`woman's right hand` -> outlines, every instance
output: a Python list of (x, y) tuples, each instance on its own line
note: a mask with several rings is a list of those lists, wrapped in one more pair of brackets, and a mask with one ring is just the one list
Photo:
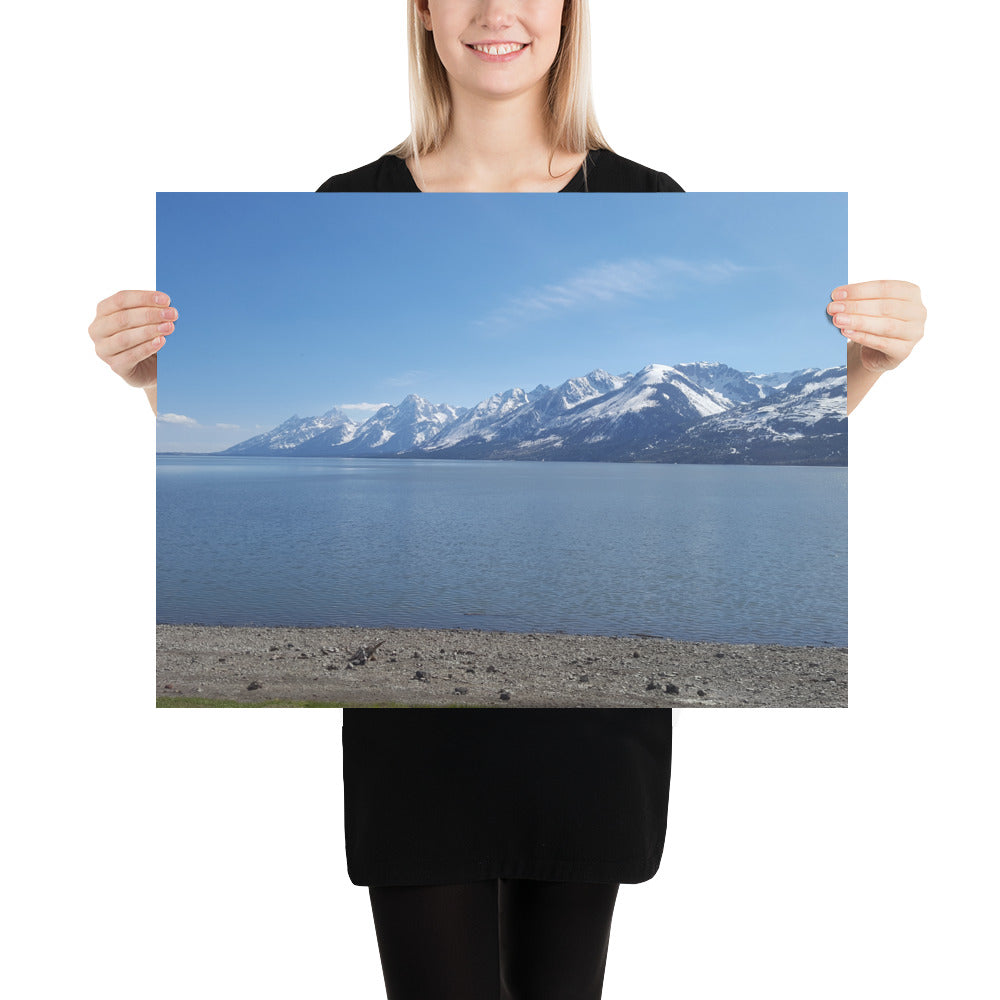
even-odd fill
[(97, 355), (131, 386), (149, 391), (155, 389), (157, 374), (156, 352), (165, 344), (165, 337), (173, 331), (178, 312), (170, 304), (169, 296), (159, 291), (120, 291), (97, 304), (96, 316), (89, 329)]

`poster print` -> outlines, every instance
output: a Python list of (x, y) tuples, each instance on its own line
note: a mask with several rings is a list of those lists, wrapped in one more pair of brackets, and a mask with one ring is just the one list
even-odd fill
[(638, 196), (448, 195), (160, 194), (157, 203), (157, 285), (169, 292), (182, 317), (160, 357), (157, 475), (157, 698), (163, 705), (845, 706), (847, 694), (847, 419), (843, 338), (824, 314), (829, 291), (846, 277), (846, 194), (702, 194), (650, 199)]

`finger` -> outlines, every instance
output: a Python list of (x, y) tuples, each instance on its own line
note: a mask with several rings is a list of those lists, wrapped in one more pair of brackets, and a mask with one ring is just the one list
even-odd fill
[(892, 299), (866, 299), (862, 300), (852, 300), (834, 301), (828, 304), (826, 311), (831, 316), (850, 314), (891, 317), (902, 320), (923, 323), (926, 318), (926, 310), (919, 301)]
[(164, 307), (170, 305), (170, 297), (165, 293), (153, 290), (121, 290), (98, 303), (96, 314), (97, 318), (127, 309), (145, 306)]
[(131, 350), (139, 345), (147, 343), (162, 336), (169, 336), (173, 331), (175, 325), (171, 322), (165, 322), (154, 326), (150, 325), (124, 331), (119, 333), (99, 340), (95, 342), (95, 350), (99, 357), (111, 364), (114, 358)]
[(917, 325), (903, 322), (890, 318), (880, 317), (839, 315), (834, 318), (834, 322), (845, 336), (853, 340), (857, 334), (863, 333), (878, 336), (896, 344), (896, 354), (901, 357), (905, 357), (920, 338), (921, 334), (920, 329)]
[(919, 287), (911, 282), (897, 280), (880, 280), (838, 286), (831, 293), (831, 298), (835, 300), (854, 299), (896, 299), (920, 301)]
[(850, 330), (841, 330), (842, 334), (849, 340), (862, 346), (871, 348), (884, 354), (896, 364), (905, 358), (909, 352), (909, 345), (904, 341), (862, 331)]
[(129, 374), (143, 361), (155, 354), (165, 344), (165, 337), (161, 336), (152, 340), (134, 347), (127, 351), (121, 353), (108, 360), (109, 365), (115, 373), (123, 377)]
[(130, 329), (137, 329), (144, 326), (158, 326), (173, 322), (179, 316), (175, 307), (145, 307), (121, 310), (95, 319), (88, 330), (94, 342)]

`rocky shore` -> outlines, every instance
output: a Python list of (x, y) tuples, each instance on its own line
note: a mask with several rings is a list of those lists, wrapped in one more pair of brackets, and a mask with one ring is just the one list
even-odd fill
[(158, 625), (156, 690), (159, 701), (192, 697), (262, 705), (277, 700), (352, 705), (539, 707), (847, 707), (847, 649), (687, 642), (638, 635), (622, 637), (509, 633), (463, 630), (185, 626)]

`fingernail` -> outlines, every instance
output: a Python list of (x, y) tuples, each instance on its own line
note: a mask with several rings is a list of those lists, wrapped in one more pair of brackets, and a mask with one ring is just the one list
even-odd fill
[(155, 293), (153, 298), (154, 304), (159, 305), (165, 304), (166, 300), (165, 296), (160, 293)]
[(173, 327), (173, 323), (169, 322), (165, 322), (160, 324), (157, 328), (159, 332), (167, 333), (171, 331)]
[(843, 312), (846, 308), (845, 304), (841, 302), (833, 302), (828, 307), (828, 312), (833, 315)]
[(835, 300), (841, 300), (847, 298), (847, 293), (846, 289), (841, 288), (836, 290), (832, 294), (832, 298)]

